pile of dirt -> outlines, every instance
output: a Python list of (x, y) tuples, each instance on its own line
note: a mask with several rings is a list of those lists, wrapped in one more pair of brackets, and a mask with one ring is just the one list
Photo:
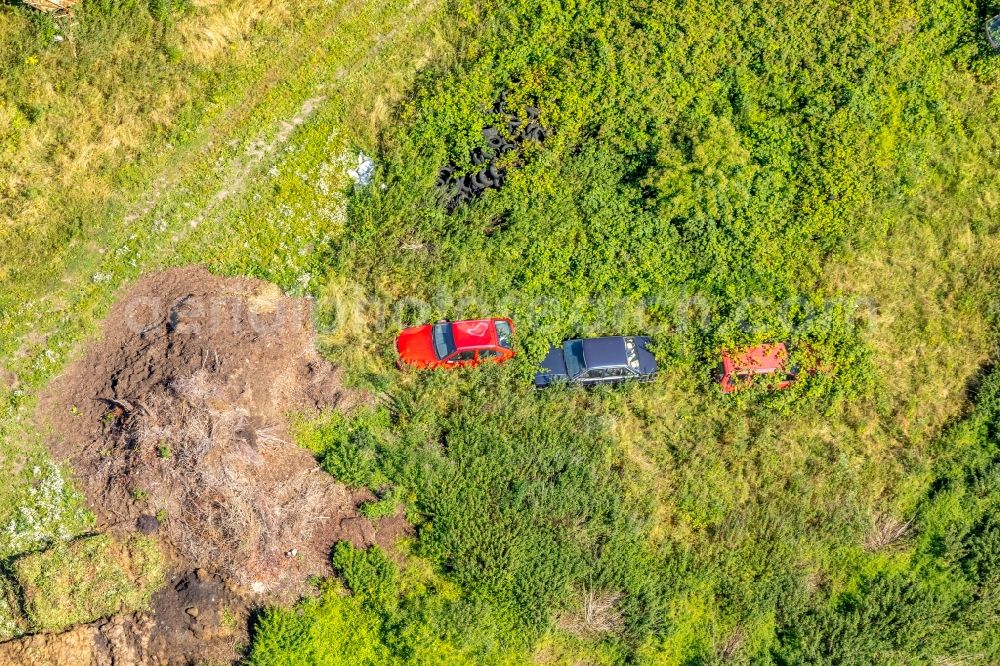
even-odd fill
[(0, 666), (23, 666), (28, 663), (38, 666), (61, 666), (67, 664), (73, 664), (79, 666), (103, 666), (96, 653), (95, 646), (96, 631), (91, 626), (80, 626), (59, 634), (41, 634), (0, 644)]
[(238, 658), (237, 647), (245, 638), (249, 612), (246, 602), (219, 576), (201, 568), (175, 577), (153, 599), (153, 620), (143, 664), (228, 663)]
[(39, 418), (52, 427), (51, 447), (58, 458), (68, 460), (104, 528), (157, 534), (184, 571), (201, 568), (219, 574), (242, 594), (287, 599), (298, 593), (309, 574), (329, 574), (329, 551), (334, 542), (347, 539), (362, 548), (376, 542), (388, 546), (408, 528), (400, 516), (375, 525), (358, 514), (358, 503), (371, 498), (367, 492), (353, 492), (320, 470), (310, 454), (290, 442), (287, 414), (290, 410), (349, 409), (367, 398), (342, 386), (341, 373), (315, 353), (310, 302), (285, 296), (276, 286), (253, 279), (217, 277), (197, 266), (148, 275), (126, 292), (106, 318), (103, 337), (51, 385), (39, 404)]

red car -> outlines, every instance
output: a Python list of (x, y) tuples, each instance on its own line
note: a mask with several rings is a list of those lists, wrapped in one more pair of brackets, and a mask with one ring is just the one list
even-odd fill
[(514, 330), (513, 322), (506, 318), (490, 318), (492, 319), (469, 320), (452, 322), (442, 321), (435, 324), (412, 327), (403, 330), (396, 339), (396, 346), (399, 357), (399, 364), (420, 368), (455, 367), (475, 366), (484, 362), (503, 362), (513, 357), (512, 342)]
[(788, 351), (785, 343), (773, 343), (756, 346), (733, 354), (722, 351), (722, 363), (719, 369), (719, 382), (723, 393), (731, 393), (758, 383), (773, 389), (783, 389), (789, 387), (798, 377), (798, 368), (788, 368)]

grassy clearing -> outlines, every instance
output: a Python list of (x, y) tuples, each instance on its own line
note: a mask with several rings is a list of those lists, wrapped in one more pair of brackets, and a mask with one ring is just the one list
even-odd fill
[(23, 595), (25, 615), (31, 632), (61, 631), (72, 626), (116, 614), (145, 608), (154, 592), (162, 585), (164, 576), (164, 559), (155, 543), (147, 537), (136, 535), (125, 544), (116, 543), (105, 535), (78, 538), (68, 543), (60, 543), (48, 550), (27, 555), (14, 560), (11, 566), (13, 576)]
[[(226, 86), (176, 151), (123, 171), (134, 186), (110, 198), (78, 244), (52, 241), (54, 261), (4, 285), (0, 341), (23, 395), (9, 393), (0, 437), (16, 435), (33, 394), (91, 330), (118, 285), (150, 267), (201, 260), (218, 272), (268, 278), (291, 292), (318, 296), (327, 352), (385, 400), (382, 408), (302, 426), (301, 438), (338, 478), (376, 491), (375, 514), (402, 503), (419, 532), (404, 562), (340, 548), (334, 560), (345, 586), (324, 582), (319, 597), (264, 615), (249, 656), (253, 663), (894, 663), (991, 662), (998, 658), (992, 513), (997, 496), (991, 379), (979, 380), (980, 368), (994, 358), (998, 227), (996, 63), (977, 40), (981, 7), (941, 0), (878, 5), (602, 2), (584, 6), (523, 2), (451, 2), (445, 23), (437, 5), (385, 0), (345, 14), (328, 34), (324, 15), (300, 19), (302, 43), (278, 64), (249, 69), (250, 94)], [(664, 372), (654, 385), (617, 391), (534, 393), (525, 382), (548, 344), (576, 334), (652, 332)], [(486, 314), (510, 314), (518, 323), (519, 358), (504, 368), (447, 375), (396, 372), (390, 342), (401, 323)], [(538, 104), (551, 137), (513, 164), (505, 187), (448, 216), (432, 187), (439, 166), (466, 162), (503, 89), (512, 106)], [(770, 339), (808, 344), (833, 367), (778, 395), (720, 396), (708, 377), (720, 347)], [(381, 164), (374, 185), (343, 197), (343, 172), (360, 146)], [(189, 61), (209, 68), (231, 56), (207, 43)]]
[[(430, 614), (395, 605), (389, 638), (430, 626), (487, 662), (524, 649), (538, 662), (757, 663), (919, 663), (964, 659), (989, 663), (1000, 649), (995, 634), (977, 629), (992, 577), (926, 544), (927, 535), (944, 528), (979, 559), (986, 548), (954, 513), (932, 527), (925, 512), (941, 476), (950, 425), (969, 410), (980, 368), (994, 356), (997, 244), (995, 63), (978, 42), (978, 8), (939, 1), (883, 6), (689, 4), (681, 7), (608, 3), (579, 8), (526, 2), (462, 5), (473, 20), (457, 66), (440, 66), (418, 83), (415, 103), (399, 110), (399, 126), (382, 137), (380, 181), (352, 197), (344, 232), (330, 235), (324, 317), (332, 353), (390, 399), (388, 410), (317, 425), (302, 436), (334, 475), (405, 503), (420, 532), (413, 549), (462, 589)], [(575, 335), (652, 331), (665, 372), (655, 386), (614, 392), (535, 394), (524, 386), (547, 344)], [(506, 368), (440, 377), (393, 371), (390, 340), (401, 323), (497, 313), (516, 319), (521, 357)], [(537, 103), (552, 137), (515, 164), (505, 188), (447, 216), (431, 185), (440, 165), (464, 162), (502, 89), (512, 105)], [(720, 347), (772, 338), (810, 346), (832, 366), (781, 395), (720, 396), (708, 378)], [(609, 631), (580, 632), (581, 598), (610, 610)], [(257, 655), (294, 656), (299, 647), (282, 650), (265, 622)], [(349, 603), (336, 599), (303, 607), (309, 619)], [(969, 446), (990, 460), (988, 439)], [(407, 648), (397, 645), (389, 657), (406, 662)], [(977, 492), (996, 495), (990, 474)]]
[[(234, 216), (273, 189), (270, 169), (294, 155), (291, 143), (322, 138), (332, 164), (324, 182), (327, 211), (339, 210), (346, 181), (342, 156), (357, 146), (369, 144), (381, 118), (431, 52), (445, 45), (435, 2), (330, 3), (318, 8), (300, 3), (243, 3), (237, 10), (225, 3), (202, 3), (157, 14), (156, 6), (105, 7), (95, 2), (71, 24), (51, 24), (19, 8), (5, 7), (0, 14), (0, 32), (12, 49), (2, 58), (4, 97), (15, 106), (2, 108), (17, 121), (5, 126), (0, 163), (6, 188), (0, 197), (0, 253), (0, 467), (9, 481), (0, 492), (0, 559), (24, 567), (31, 593), (28, 609), (33, 620), (11, 632), (51, 630), (134, 606), (145, 597), (153, 578), (121, 580), (74, 557), (75, 537), (93, 528), (93, 517), (63, 471), (51, 463), (29, 421), (37, 392), (79, 348), (122, 285), (148, 269), (203, 261), (218, 268), (223, 257), (231, 258), (230, 273), (247, 248), (232, 245)], [(282, 234), (303, 248), (311, 237), (285, 227)], [(297, 252), (284, 282), (290, 288), (300, 273)], [(311, 235), (336, 221), (325, 219), (312, 225)], [(213, 238), (226, 238), (228, 248), (208, 244)], [(16, 557), (55, 544), (43, 554)], [(67, 41), (52, 42), (55, 33)]]

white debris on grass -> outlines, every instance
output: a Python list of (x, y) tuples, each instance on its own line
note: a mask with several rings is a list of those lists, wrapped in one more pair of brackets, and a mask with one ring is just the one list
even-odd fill
[(374, 160), (362, 152), (358, 152), (357, 167), (347, 171), (348, 174), (356, 184), (363, 186), (367, 186), (371, 181), (374, 174), (375, 166)]
[(82, 507), (72, 485), (67, 483), (61, 471), (53, 464), (50, 463), (32, 468), (33, 484), (27, 490), (27, 496), (8, 519), (0, 534), (0, 556), (8, 556), (43, 546), (55, 541), (66, 541), (72, 538), (76, 530), (69, 530), (70, 525), (81, 527), (92, 521)]

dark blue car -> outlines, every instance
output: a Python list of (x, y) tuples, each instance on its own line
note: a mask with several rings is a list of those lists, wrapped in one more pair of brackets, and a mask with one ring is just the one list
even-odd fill
[(651, 381), (657, 371), (657, 363), (647, 348), (650, 339), (646, 337), (632, 337), (617, 336), (596, 338), (568, 340), (560, 347), (552, 346), (542, 363), (542, 371), (535, 375), (534, 384), (536, 388), (543, 388), (560, 381), (587, 386), (603, 384), (614, 384), (629, 380)]
[(985, 29), (986, 35), (989, 42), (992, 47), (997, 50), (1000, 50), (1000, 14), (991, 18), (986, 22)]

